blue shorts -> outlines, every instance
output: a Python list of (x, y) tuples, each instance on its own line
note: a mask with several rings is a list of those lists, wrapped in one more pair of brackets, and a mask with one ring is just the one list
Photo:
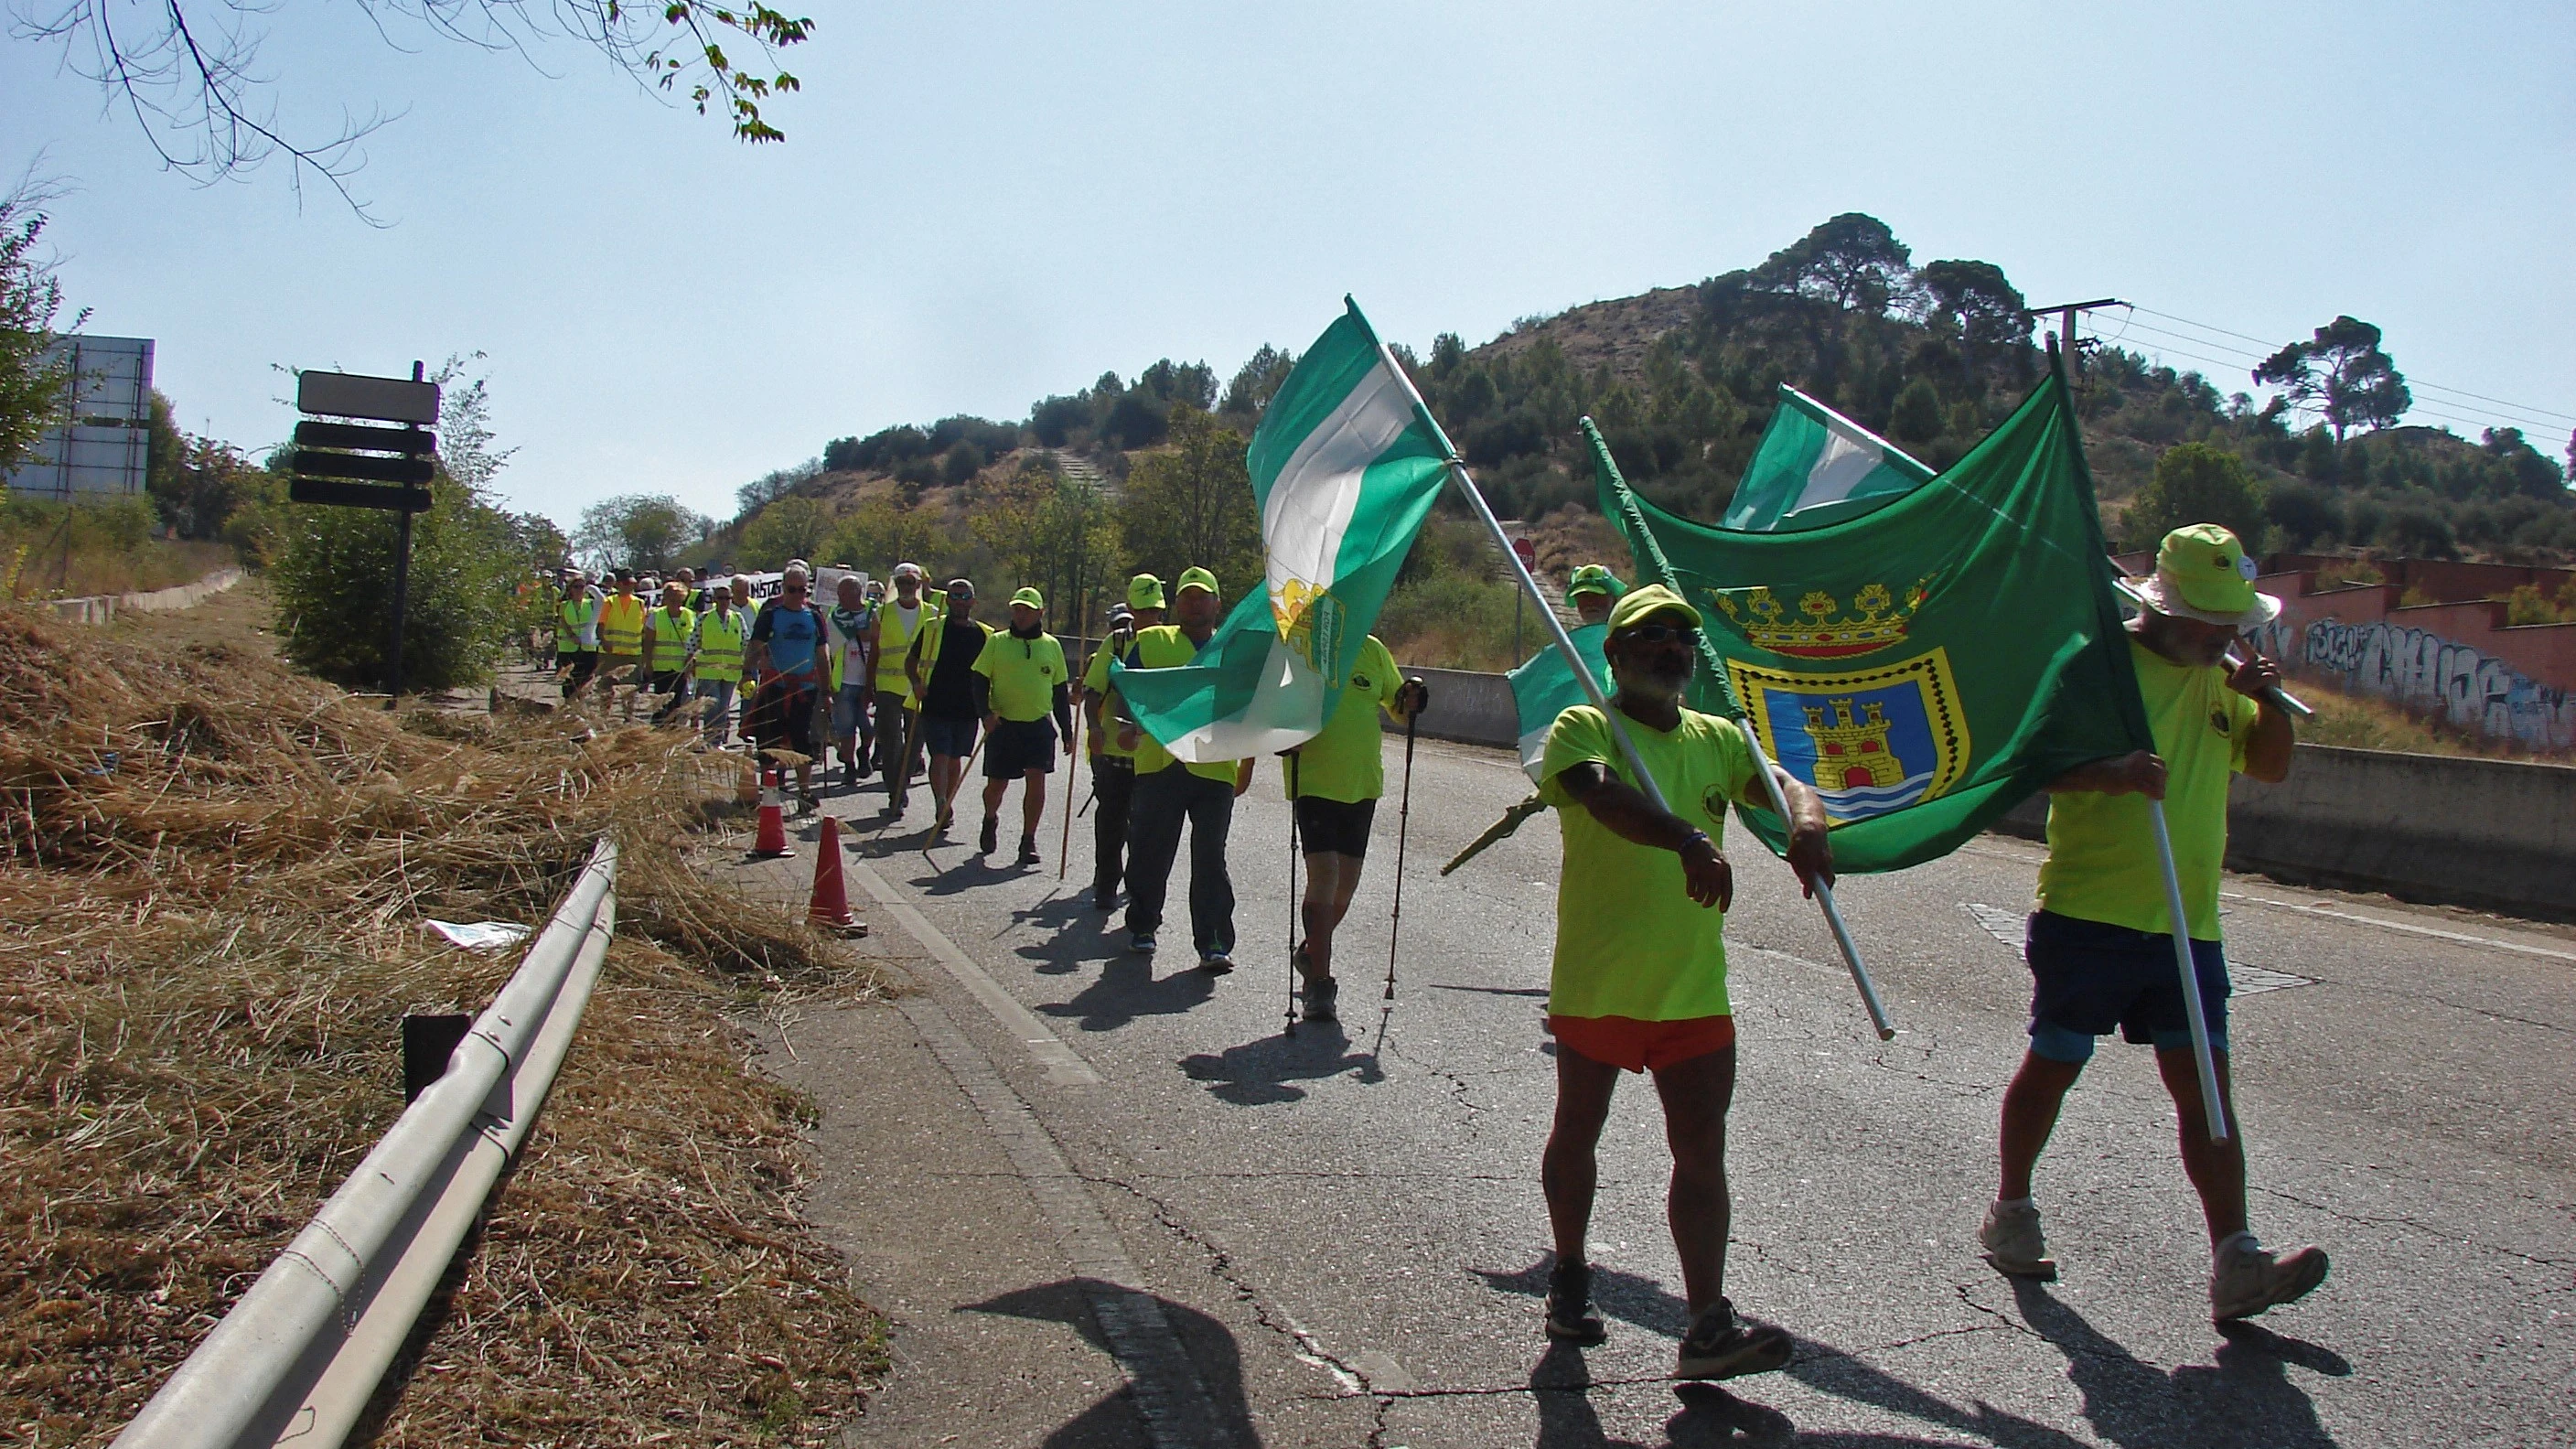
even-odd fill
[[(2151, 1044), (2159, 1050), (2187, 1050), (2191, 1042), (2171, 937), (2042, 911), (2028, 917), (2025, 959), (2035, 981), (2030, 1023), (2031, 1051), (2043, 1058), (2077, 1065), (2090, 1059), (2096, 1039), (2118, 1029), (2131, 1044)], [(2231, 986), (2220, 941), (2193, 940), (2190, 945), (2212, 1051), (2226, 1050), (2227, 1002)]]
[(844, 684), (834, 695), (832, 702), (832, 721), (835, 734), (846, 737), (858, 734), (864, 721), (870, 691), (865, 684)]
[(922, 732), (929, 755), (963, 759), (973, 754), (980, 721), (974, 715), (944, 716), (925, 712), (921, 718)]

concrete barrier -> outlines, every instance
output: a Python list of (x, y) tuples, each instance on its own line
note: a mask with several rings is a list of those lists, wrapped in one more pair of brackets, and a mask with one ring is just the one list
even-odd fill
[(1407, 667), (1404, 674), (1423, 678), (1431, 699), (1418, 728), (1421, 736), (1472, 744), (1514, 747), (1518, 737), (1517, 714), (1506, 675), (1488, 673)]
[(245, 575), (240, 567), (227, 567), (188, 584), (158, 590), (43, 601), (43, 605), (61, 622), (92, 624), (112, 623), (120, 611), (155, 612), (193, 607), (209, 597), (237, 585)]
[[(2576, 918), (2576, 766), (2430, 755), (2301, 744), (2288, 781), (2271, 786), (2238, 777), (2230, 790), (2228, 867), (2295, 883), (2386, 892), (2401, 899), (2488, 908), (2560, 919)], [(2027, 801), (1997, 825), (2001, 831), (2034, 839), (2044, 838), (2045, 796)]]

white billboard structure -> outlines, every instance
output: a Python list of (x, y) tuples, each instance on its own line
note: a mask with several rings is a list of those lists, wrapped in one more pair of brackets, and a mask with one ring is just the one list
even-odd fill
[(71, 374), (66, 389), (67, 424), (45, 430), (28, 461), (1, 480), (10, 492), (56, 501), (141, 494), (145, 489), (154, 350), (153, 339), (72, 335), (59, 338), (44, 354), (44, 366), (66, 361)]

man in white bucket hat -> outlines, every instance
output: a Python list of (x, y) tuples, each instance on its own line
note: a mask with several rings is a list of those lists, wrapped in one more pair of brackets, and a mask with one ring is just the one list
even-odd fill
[(2278, 617), (2280, 601), (2253, 588), (2256, 567), (2231, 531), (2211, 523), (2176, 528), (2161, 541), (2155, 575), (2137, 588), (2144, 606), (2129, 626), (2132, 664), (2156, 748), (2082, 765), (2051, 782), (2048, 847), (2024, 954), (2035, 983), (2027, 1053), (2005, 1092), (2001, 1117), (2001, 1183), (1979, 1234), (1988, 1262), (2008, 1275), (2055, 1279), (2032, 1194), (2032, 1173), (2065, 1098), (2101, 1037), (2118, 1029), (2129, 1042), (2154, 1046), (2159, 1073), (2177, 1107), (2183, 1165), (2202, 1203), (2213, 1252), (2211, 1318), (2234, 1321), (2301, 1297), (2325, 1280), (2328, 1256), (2316, 1246), (2275, 1253), (2249, 1231), (2241, 1129), (2218, 1139), (2209, 1134), (2176, 959), (2161, 861), (2153, 848), (2148, 799), (2163, 801), (2225, 1121), (2236, 1125), (2225, 1039), (2229, 983), (2220, 935), (2218, 904), (2231, 774), (2275, 784), (2287, 776), (2295, 742), (2291, 717), (2267, 697), (2280, 679), (2279, 665), (2254, 652), (2231, 669), (2222, 662), (2240, 634)]

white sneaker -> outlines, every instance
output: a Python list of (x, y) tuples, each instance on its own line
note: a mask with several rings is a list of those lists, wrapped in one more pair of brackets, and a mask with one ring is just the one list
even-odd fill
[(1999, 1271), (2008, 1275), (2052, 1282), (2057, 1279), (2057, 1264), (2048, 1256), (2036, 1205), (2026, 1200), (2017, 1204), (1993, 1203), (1988, 1210), (1979, 1234), (1986, 1261)]
[(2261, 1247), (2250, 1234), (2240, 1234), (2224, 1243), (2216, 1253), (2210, 1288), (2213, 1321), (2226, 1322), (2250, 1317), (2274, 1306), (2295, 1301), (2321, 1284), (2328, 1274), (2328, 1255), (2318, 1247), (2308, 1245), (2281, 1256)]

